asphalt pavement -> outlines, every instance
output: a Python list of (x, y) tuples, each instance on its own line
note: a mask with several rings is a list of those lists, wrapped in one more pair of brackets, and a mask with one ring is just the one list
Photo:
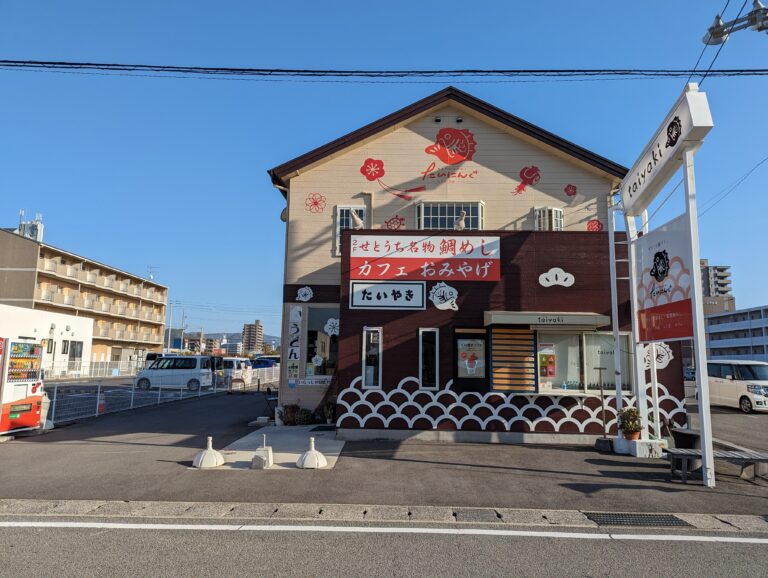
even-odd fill
[(247, 393), (215, 396), (105, 416), (59, 429), (45, 435), (22, 438), (0, 445), (2, 472), (0, 498), (271, 502), (529, 508), (609, 511), (768, 514), (768, 484), (759, 480), (753, 483), (738, 479), (739, 468), (718, 461), (718, 488), (708, 490), (695, 480), (685, 485), (670, 479), (668, 461), (640, 459), (599, 452), (586, 447), (405, 442), (347, 442), (334, 470), (259, 471), (255, 470), (198, 471), (189, 467), (196, 452), (204, 447), (206, 435), (214, 436), (214, 446), (221, 448), (254, 430), (246, 424), (260, 415), (268, 415), (263, 394)]
[[(712, 437), (752, 449), (768, 451), (768, 412), (745, 414), (738, 409), (718, 406), (711, 406), (712, 430)], [(699, 429), (698, 406), (689, 399), (687, 406), (692, 428)]]
[(351, 525), (303, 526), (298, 524), (218, 527), (212, 524), (171, 528), (172, 521), (165, 520), (154, 526), (119, 527), (109, 522), (92, 527), (45, 527), (5, 527), (0, 528), (0, 551), (4, 562), (0, 574), (15, 577), (24, 567), (41, 576), (242, 576), (265, 575), (309, 576), (433, 576), (508, 575), (541, 576), (568, 575), (603, 576), (611, 575), (638, 576), (680, 574), (695, 576), (764, 576), (768, 550), (766, 543), (749, 543), (750, 536), (733, 537), (734, 542), (722, 542), (711, 535), (675, 533), (672, 537), (652, 530), (638, 531), (541, 533), (527, 529), (507, 529), (507, 533), (479, 528), (448, 529), (434, 526), (404, 533), (396, 527)]

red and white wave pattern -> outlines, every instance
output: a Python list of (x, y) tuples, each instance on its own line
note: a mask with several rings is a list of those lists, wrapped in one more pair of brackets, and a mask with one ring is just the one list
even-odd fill
[[(456, 393), (450, 390), (452, 379), (440, 390), (419, 390), (417, 377), (409, 377), (402, 379), (396, 388), (389, 390), (361, 388), (361, 377), (357, 377), (348, 387), (340, 392), (337, 403), (339, 413), (337, 428), (354, 428), (436, 430), (503, 431), (537, 433), (602, 434), (601, 404), (599, 396), (539, 395), (526, 395), (496, 392), (479, 393), (473, 392)], [(672, 395), (663, 384), (659, 384), (659, 414), (669, 420), (683, 425), (688, 421), (684, 401)], [(609, 431), (616, 432), (615, 396), (605, 396), (606, 418)], [(622, 396), (623, 406), (635, 406), (635, 396)], [(652, 406), (650, 383), (647, 387), (649, 417)]]

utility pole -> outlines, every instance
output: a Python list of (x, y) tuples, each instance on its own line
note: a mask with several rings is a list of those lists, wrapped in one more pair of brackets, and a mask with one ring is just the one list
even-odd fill
[(172, 325), (173, 305), (173, 301), (169, 300), (168, 302), (169, 306), (168, 329), (168, 335), (166, 348), (166, 352), (170, 352), (172, 341)]
[(184, 343), (185, 320), (185, 311), (186, 310), (182, 309), (182, 317), (181, 328), (180, 345), (180, 349), (185, 350)]

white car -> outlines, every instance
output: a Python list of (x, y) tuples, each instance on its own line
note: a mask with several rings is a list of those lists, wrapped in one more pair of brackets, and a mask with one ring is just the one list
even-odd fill
[(743, 413), (750, 413), (754, 411), (768, 411), (768, 363), (756, 361), (728, 360), (709, 361), (707, 368), (710, 393), (710, 404), (740, 408)]
[(222, 369), (224, 374), (224, 382), (225, 386), (230, 387), (233, 383), (245, 387), (251, 385), (252, 375), (252, 366), (250, 360), (243, 358), (223, 357)]
[(136, 389), (165, 388), (179, 389), (184, 387), (191, 391), (196, 391), (202, 388), (209, 388), (212, 384), (211, 356), (178, 356), (174, 357), (164, 357), (156, 360), (148, 367), (137, 374), (135, 378)]

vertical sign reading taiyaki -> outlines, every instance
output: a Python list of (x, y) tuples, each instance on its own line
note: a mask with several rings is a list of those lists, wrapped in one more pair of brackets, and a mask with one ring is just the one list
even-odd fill
[(665, 224), (635, 241), (636, 253), (635, 276), (638, 324), (640, 341), (647, 342), (663, 340), (690, 339), (693, 334), (691, 293), (692, 289), (692, 262), (687, 217), (683, 215)]

